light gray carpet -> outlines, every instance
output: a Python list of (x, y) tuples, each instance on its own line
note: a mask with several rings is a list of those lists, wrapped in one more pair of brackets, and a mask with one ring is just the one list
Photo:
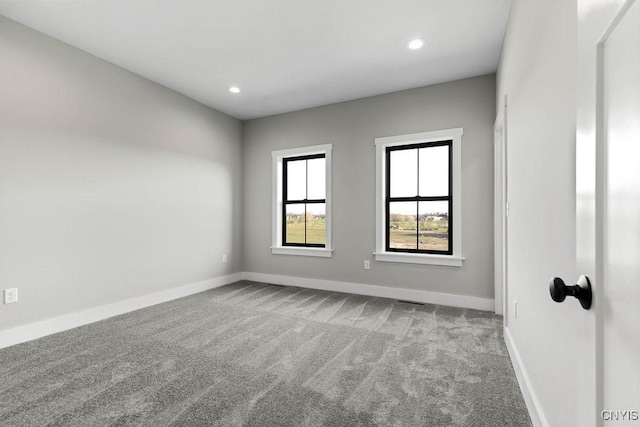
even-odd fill
[(295, 288), (286, 288), (244, 281), (26, 343), (0, 350), (0, 425), (65, 425), (88, 426), (115, 425), (299, 426), (527, 426), (531, 425), (502, 337), (501, 317), (486, 312), (432, 305), (417, 305), (393, 300)]

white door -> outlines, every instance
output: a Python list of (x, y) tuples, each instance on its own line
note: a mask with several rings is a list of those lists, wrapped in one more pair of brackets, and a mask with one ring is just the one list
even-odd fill
[(634, 426), (640, 413), (640, 0), (578, 0), (578, 42), (579, 46), (577, 124), (577, 203), (578, 268), (593, 279), (595, 310), (595, 345), (593, 358), (595, 375), (594, 398), (587, 392), (585, 397), (591, 401), (597, 425), (608, 425), (617, 421)]

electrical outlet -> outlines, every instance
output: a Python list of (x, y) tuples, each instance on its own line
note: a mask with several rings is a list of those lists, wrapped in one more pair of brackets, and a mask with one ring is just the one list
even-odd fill
[(225, 263), (227, 262), (227, 254), (223, 254), (222, 257), (222, 262)]
[(370, 268), (370, 260), (364, 260), (364, 268), (365, 270), (369, 270)]
[(514, 300), (514, 319), (517, 319), (518, 317), (518, 305), (517, 300)]
[(11, 288), (9, 289), (5, 289), (4, 292), (4, 303), (7, 304), (14, 303), (18, 302), (18, 289), (16, 288)]

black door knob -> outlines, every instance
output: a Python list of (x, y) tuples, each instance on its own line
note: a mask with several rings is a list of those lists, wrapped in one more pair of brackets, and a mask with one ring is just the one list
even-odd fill
[(567, 296), (573, 296), (578, 299), (582, 307), (587, 310), (591, 307), (592, 301), (592, 293), (590, 281), (586, 275), (581, 275), (577, 284), (569, 286), (565, 285), (564, 281), (560, 278), (556, 277), (550, 281), (549, 286), (551, 297), (554, 301), (559, 303), (564, 301)]

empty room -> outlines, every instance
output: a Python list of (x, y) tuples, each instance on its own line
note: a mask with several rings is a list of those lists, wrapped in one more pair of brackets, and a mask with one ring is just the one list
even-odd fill
[(493, 426), (592, 427), (640, 424), (640, 285), (640, 0), (223, 0), (25, 0), (0, 2), (0, 420), (0, 426)]

